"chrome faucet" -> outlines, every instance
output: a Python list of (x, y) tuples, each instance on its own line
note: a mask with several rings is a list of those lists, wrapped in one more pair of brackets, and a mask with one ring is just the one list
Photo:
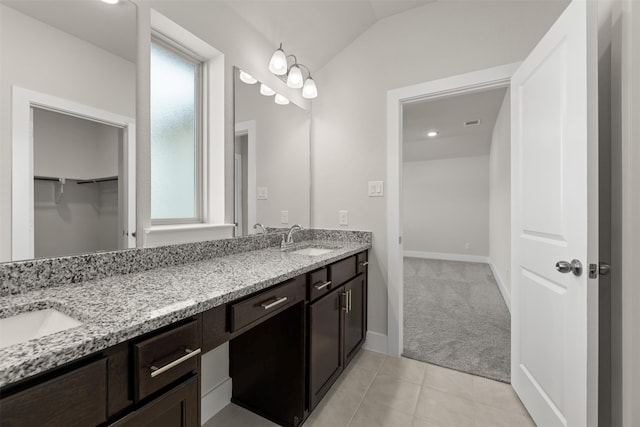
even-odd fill
[(285, 241), (285, 237), (283, 234), (281, 244), (281, 249), (286, 249), (294, 245), (294, 243), (292, 237), (294, 232), (303, 230), (302, 226), (298, 224), (292, 225), (288, 232)]
[(263, 235), (265, 235), (267, 234), (266, 229), (263, 224), (259, 223), (257, 223), (253, 226), (254, 230), (258, 230), (256, 229), (260, 228)]

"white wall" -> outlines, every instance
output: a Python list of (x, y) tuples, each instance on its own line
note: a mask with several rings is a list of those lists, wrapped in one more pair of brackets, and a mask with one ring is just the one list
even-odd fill
[[(235, 88), (235, 97), (236, 101), (235, 116), (236, 122), (255, 121), (256, 147), (256, 187), (268, 187), (268, 200), (256, 200), (256, 221), (270, 227), (278, 227), (296, 224), (300, 224), (307, 228), (310, 224), (310, 142), (310, 122), (309, 113), (292, 103), (285, 105), (276, 105), (273, 98), (260, 95), (259, 84), (248, 85), (237, 80)], [(288, 210), (289, 220), (287, 224), (281, 224), (281, 210)]]
[(490, 2), (458, 1), (454, 2), (435, 2), (383, 20), (374, 25), (313, 76), (322, 94), (313, 102), (312, 173), (312, 217), (314, 227), (338, 228), (338, 209), (349, 209), (349, 228), (371, 230), (374, 234), (369, 268), (369, 330), (387, 334), (386, 198), (367, 198), (367, 180), (385, 180), (386, 170), (385, 130), (386, 116), (386, 94), (388, 90), (522, 60), (527, 55), (565, 7), (563, 2)]
[(0, 95), (0, 261), (10, 260), (11, 240), (11, 88), (14, 85), (63, 98), (129, 117), (135, 117), (135, 64), (33, 19), (10, 8), (0, 4), (0, 50), (1, 56)]
[[(480, 256), (488, 257), (489, 253), (489, 156), (476, 156), (416, 162), (410, 161), (403, 163), (403, 221), (404, 247), (405, 255), (409, 252), (423, 252)], [(464, 247), (467, 243), (471, 246), (468, 250)]]
[(510, 168), (510, 90), (506, 94), (493, 129), (490, 156), (490, 195), (489, 246), (489, 257), (500, 282), (507, 292), (507, 296), (510, 300), (510, 266), (511, 260), (510, 251), (511, 247), (510, 238), (511, 216), (510, 209)]

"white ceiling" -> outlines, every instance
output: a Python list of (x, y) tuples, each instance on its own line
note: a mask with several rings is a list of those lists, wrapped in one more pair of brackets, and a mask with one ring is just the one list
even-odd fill
[(225, 0), (226, 4), (262, 35), (265, 39), (273, 44), (275, 50), (282, 41), (286, 54), (295, 54), (299, 62), (309, 67), (314, 74), (335, 56), (371, 26), (381, 19), (436, 1), (437, 0), (318, 0), (250, 0), (246, 1), (232, 0)]
[(19, 11), (38, 20), (70, 34), (135, 63), (136, 59), (136, 7), (128, 1), (122, 1), (115, 5), (109, 5), (97, 0), (1, 0), (0, 3)]
[[(462, 95), (429, 101), (422, 101), (404, 105), (403, 111), (403, 161), (424, 161), (448, 158), (488, 155), (490, 151), (492, 131), (495, 125), (496, 119), (506, 92), (506, 87), (477, 93)], [(426, 137), (426, 133), (431, 130), (439, 131), (438, 137), (433, 138)], [(472, 120), (480, 120), (480, 124), (476, 126), (465, 126), (464, 123)]]
[[(285, 52), (296, 55), (299, 61), (309, 67), (315, 73), (338, 53), (376, 22), (389, 16), (431, 3), (437, 0), (232, 0), (206, 0), (225, 3), (276, 48), (282, 41)], [(4, 4), (59, 29), (89, 42), (133, 62), (136, 60), (136, 47), (135, 6), (127, 0), (115, 5), (109, 5), (97, 0), (0, 0)]]

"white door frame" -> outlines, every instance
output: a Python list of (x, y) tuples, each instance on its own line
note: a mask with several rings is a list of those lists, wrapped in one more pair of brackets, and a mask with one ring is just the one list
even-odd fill
[(520, 63), (514, 63), (404, 87), (388, 91), (387, 97), (387, 253), (388, 268), (387, 275), (388, 293), (387, 350), (390, 355), (401, 356), (403, 348), (403, 273), (402, 216), (402, 108), (403, 104), (419, 101), (429, 100), (509, 86), (511, 77), (518, 67)]
[(128, 240), (128, 248), (136, 248), (136, 238), (132, 235), (136, 230), (136, 162), (135, 119), (123, 116), (65, 99), (15, 86), (12, 86), (12, 221), (12, 247), (11, 260), (30, 259), (34, 257), (34, 195), (33, 172), (34, 166), (33, 151), (32, 107), (41, 108), (114, 126), (123, 129), (123, 168), (126, 185), (126, 205), (124, 222), (127, 226)]
[(256, 120), (235, 123), (235, 136), (247, 135), (247, 217), (247, 234), (255, 234), (256, 230), (252, 226), (257, 222), (256, 189)]

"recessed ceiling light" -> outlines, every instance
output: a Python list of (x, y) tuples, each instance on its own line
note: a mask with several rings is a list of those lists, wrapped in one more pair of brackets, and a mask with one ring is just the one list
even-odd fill
[(436, 137), (439, 133), (436, 131), (429, 131), (427, 134), (428, 137), (432, 138)]
[(116, 4), (120, 1), (118, 0), (100, 0), (103, 1), (104, 3), (111, 4)]

